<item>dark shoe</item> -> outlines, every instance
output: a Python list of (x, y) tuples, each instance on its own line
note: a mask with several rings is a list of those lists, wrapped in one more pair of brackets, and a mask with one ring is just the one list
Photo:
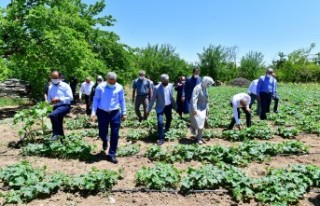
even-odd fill
[(157, 143), (159, 147), (160, 146), (163, 144), (164, 144), (164, 140), (162, 138), (160, 141), (159, 139)]
[(50, 141), (55, 141), (59, 140), (59, 135), (53, 135), (50, 139)]
[(118, 162), (118, 159), (117, 161), (116, 157), (108, 155), (107, 157), (107, 161), (111, 162), (115, 164), (119, 163)]
[(103, 150), (107, 150), (108, 146), (108, 142), (107, 141), (103, 141)]

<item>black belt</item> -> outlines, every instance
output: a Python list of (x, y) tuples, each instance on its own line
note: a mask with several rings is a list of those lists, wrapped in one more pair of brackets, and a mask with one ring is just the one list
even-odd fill
[(70, 104), (61, 104), (63, 105), (58, 105), (53, 107), (53, 109), (55, 109), (62, 106), (66, 106), (70, 107)]
[(109, 114), (119, 112), (119, 109), (108, 111), (106, 111), (102, 109), (98, 108), (98, 110), (102, 110), (101, 111), (106, 113)]
[(138, 96), (142, 96), (140, 97), (144, 96), (148, 96), (148, 94), (144, 95), (136, 95)]

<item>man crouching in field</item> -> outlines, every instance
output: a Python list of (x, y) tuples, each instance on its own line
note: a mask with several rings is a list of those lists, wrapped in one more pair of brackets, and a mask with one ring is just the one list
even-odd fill
[(93, 100), (92, 110), (91, 117), (91, 121), (95, 121), (96, 116), (98, 117), (98, 121), (99, 135), (103, 142), (103, 150), (107, 150), (108, 140), (108, 128), (110, 123), (111, 134), (110, 137), (110, 143), (109, 154), (107, 160), (115, 164), (119, 163), (116, 158), (116, 152), (118, 144), (119, 135), (119, 131), (121, 123), (121, 118), (123, 122), (126, 118), (126, 107), (124, 95), (124, 91), (123, 86), (116, 82), (118, 76), (113, 72), (109, 72), (107, 76), (107, 81), (102, 83), (97, 86)]
[(62, 81), (58, 71), (53, 71), (51, 74), (51, 80), (52, 84), (49, 86), (48, 93), (48, 102), (53, 105), (53, 111), (49, 116), (50, 119), (52, 124), (52, 128), (53, 134), (51, 138), (51, 140), (58, 140), (60, 136), (64, 136), (63, 125), (63, 119), (66, 114), (70, 112), (70, 105), (73, 98), (72, 90), (68, 84)]

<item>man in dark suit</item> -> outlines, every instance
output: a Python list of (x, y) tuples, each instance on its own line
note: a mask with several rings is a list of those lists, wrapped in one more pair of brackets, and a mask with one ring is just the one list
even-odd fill
[(200, 71), (198, 68), (194, 68), (193, 71), (193, 75), (190, 77), (188, 77), (185, 83), (182, 93), (182, 100), (184, 103), (184, 113), (186, 114), (190, 113), (190, 103), (192, 95), (193, 90), (195, 87), (197, 85), (202, 82), (202, 78), (200, 76)]

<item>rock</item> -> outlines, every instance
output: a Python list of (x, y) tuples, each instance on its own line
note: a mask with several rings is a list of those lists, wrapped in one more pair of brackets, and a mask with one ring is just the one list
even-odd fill
[(228, 82), (228, 85), (242, 87), (248, 87), (250, 85), (251, 81), (247, 79), (243, 78), (238, 78), (234, 79)]
[(109, 197), (109, 201), (111, 204), (115, 204), (116, 202), (115, 198), (111, 197)]

